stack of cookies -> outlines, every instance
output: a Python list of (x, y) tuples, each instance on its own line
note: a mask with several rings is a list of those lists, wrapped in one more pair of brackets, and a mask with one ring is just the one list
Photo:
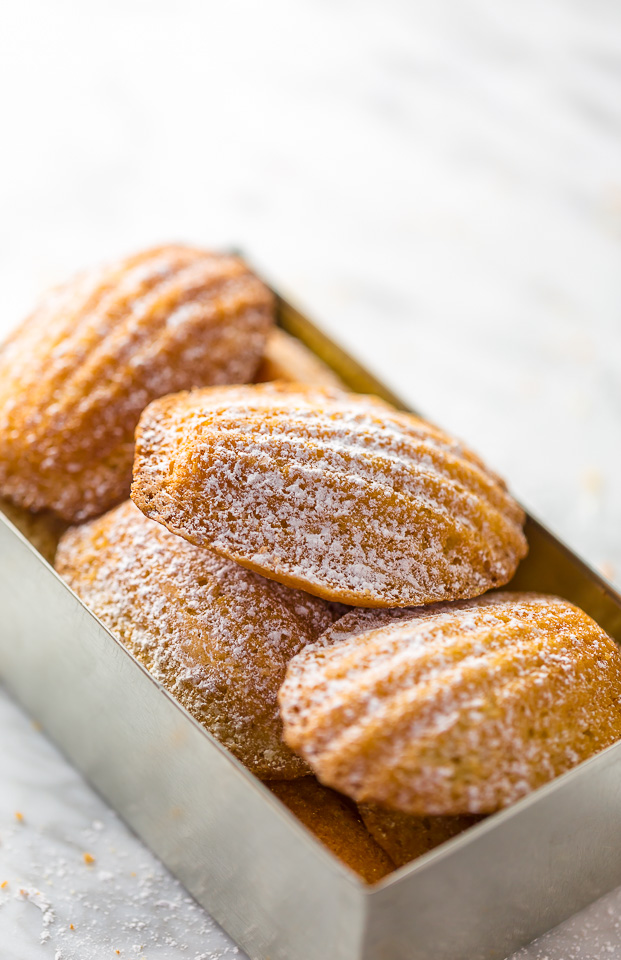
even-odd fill
[(167, 245), (82, 275), (52, 293), (0, 349), (0, 492), (5, 510), (51, 558), (58, 539), (55, 568), (98, 617), (199, 722), (286, 804), (334, 853), (371, 883), (574, 766), (621, 737), (621, 654), (613, 641), (584, 612), (558, 597), (502, 591), (527, 551), (523, 512), (500, 479), (466, 446), (432, 425), (373, 397), (352, 394), (296, 341), (274, 327), (272, 294), (238, 258)]

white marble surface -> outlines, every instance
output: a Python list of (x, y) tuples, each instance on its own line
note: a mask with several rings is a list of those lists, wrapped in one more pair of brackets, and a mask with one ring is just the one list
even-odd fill
[[(612, 0), (529, 0), (499, 5), (489, 0), (286, 2), (236, 2), (112, 0), (96, 7), (71, 0), (23, 0), (0, 9), (0, 88), (3, 92), (0, 163), (0, 330), (11, 328), (44, 285), (94, 260), (167, 238), (243, 248), (270, 277), (415, 405), (468, 440), (509, 477), (518, 495), (576, 549), (618, 583), (621, 578), (621, 270), (621, 8)], [(232, 955), (235, 949), (12, 704), (0, 694), (0, 884), (0, 957), (4, 960), (93, 960), (138, 955), (169, 960)], [(621, 957), (621, 892), (616, 892), (521, 954), (522, 960), (594, 960)], [(20, 900), (20, 889), (41, 893)]]

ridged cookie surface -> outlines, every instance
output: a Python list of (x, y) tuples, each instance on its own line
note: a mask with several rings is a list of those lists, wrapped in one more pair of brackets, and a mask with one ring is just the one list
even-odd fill
[(129, 495), (133, 457), (133, 433), (142, 409), (154, 398), (189, 387), (249, 381), (256, 371), (272, 321), (272, 295), (239, 259), (181, 246), (164, 246), (82, 274), (50, 294), (0, 348), (0, 494), (33, 511), (48, 509), (73, 522), (101, 513)]
[(192, 391), (157, 400), (144, 411), (138, 427), (132, 498), (145, 513), (192, 542), (206, 546), (266, 576), (329, 599), (368, 607), (410, 605), (477, 595), (508, 580), (526, 551), (522, 512), (502, 483), (476, 456), (440, 430), (377, 399), (304, 385), (279, 383)]
[(276, 697), (288, 660), (330, 624), (336, 615), (330, 604), (262, 578), (205, 549), (195, 547), (149, 520), (129, 501), (104, 516), (65, 533), (56, 555), (56, 569), (83, 601), (185, 708), (257, 775), (265, 779), (295, 777), (308, 773), (308, 767), (283, 744)]
[(505, 592), (468, 601), (404, 612), (393, 621), (381, 610), (376, 626), (367, 611), (350, 613), (291, 661), (279, 696), (286, 743), (307, 760), (320, 781), (361, 802), (371, 801), (418, 816), (488, 813), (503, 808), (621, 737), (621, 653), (612, 639), (585, 613), (564, 600), (548, 596)]
[(403, 866), (463, 832), (479, 821), (480, 817), (468, 816), (416, 817), (397, 811), (389, 810), (373, 803), (358, 804), (359, 812), (368, 831), (378, 844), (388, 855), (397, 867)]
[(381, 845), (374, 839), (351, 801), (332, 790), (323, 786), (311, 775), (296, 780), (272, 782), (266, 785), (312, 833), (323, 844), (339, 859), (361, 876), (368, 883), (374, 883), (392, 871), (395, 865)]

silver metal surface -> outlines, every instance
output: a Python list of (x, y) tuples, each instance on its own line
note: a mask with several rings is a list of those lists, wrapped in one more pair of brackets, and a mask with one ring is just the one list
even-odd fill
[[(234, 938), (255, 960), (498, 960), (621, 882), (621, 743), (614, 746), (500, 814), (495, 815), (370, 889), (319, 845), (293, 816), (165, 692), (89, 611), (0, 512), (0, 674), (7, 686), (112, 806)], [(621, 642), (621, 597), (533, 519), (526, 524), (531, 552), (511, 585), (557, 593), (580, 604)], [(354, 389), (371, 390), (399, 402), (295, 310), (280, 301), (281, 324), (305, 341)]]
[(357, 955), (363, 924), (364, 898), (359, 880), (321, 847), (282, 805), (181, 708), (100, 623), (0, 513), (0, 674), (9, 689), (88, 779), (192, 893), (252, 957), (273, 960), (349, 960)]

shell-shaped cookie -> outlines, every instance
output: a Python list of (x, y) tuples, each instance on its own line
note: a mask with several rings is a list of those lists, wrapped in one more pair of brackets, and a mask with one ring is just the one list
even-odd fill
[(363, 803), (358, 805), (359, 812), (366, 827), (373, 838), (388, 855), (397, 867), (403, 866), (463, 832), (482, 818), (473, 816), (415, 817), (401, 812), (387, 809), (372, 803)]
[(289, 659), (324, 630), (337, 616), (330, 604), (262, 578), (205, 549), (195, 547), (150, 521), (129, 501), (100, 518), (66, 532), (56, 554), (56, 569), (83, 601), (189, 712), (256, 774), (264, 779), (303, 776), (309, 768), (283, 744), (276, 697)]
[(339, 859), (357, 873), (368, 883), (375, 883), (392, 871), (395, 865), (381, 845), (374, 839), (354, 805), (346, 798), (332, 790), (323, 786), (312, 775), (294, 780), (284, 781), (273, 781), (267, 785), (283, 804), (303, 823), (305, 827)]
[(382, 610), (376, 624), (367, 611), (350, 613), (291, 661), (279, 696), (286, 743), (307, 760), (320, 781), (361, 802), (371, 801), (417, 816), (483, 814), (505, 807), (621, 737), (621, 652), (611, 638), (585, 613), (564, 600), (548, 596), (507, 592), (458, 603), (399, 612), (395, 620)]
[(256, 371), (272, 321), (272, 295), (239, 259), (182, 246), (163, 246), (80, 275), (71, 282), (51, 292), (30, 317), (0, 346), (0, 494), (26, 509), (51, 510), (71, 523), (100, 513), (129, 495), (133, 454), (133, 434), (142, 409), (154, 398), (189, 387), (249, 381)]
[(522, 510), (507, 492), (503, 483), (460, 443), (433, 426), (374, 398), (303, 385), (278, 383), (200, 390), (160, 399), (145, 409), (138, 427), (132, 498), (145, 513), (194, 543), (204, 545), (264, 575), (328, 599), (361, 606), (403, 606), (473, 596), (508, 581), (526, 550)]

